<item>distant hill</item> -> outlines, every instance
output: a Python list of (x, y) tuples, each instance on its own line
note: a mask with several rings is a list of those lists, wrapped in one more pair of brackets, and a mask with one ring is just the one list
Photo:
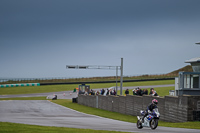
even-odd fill
[(175, 75), (179, 73), (181, 71), (189, 72), (193, 72), (192, 66), (190, 65), (188, 65), (184, 67), (177, 70), (173, 71), (167, 74), (175, 74)]

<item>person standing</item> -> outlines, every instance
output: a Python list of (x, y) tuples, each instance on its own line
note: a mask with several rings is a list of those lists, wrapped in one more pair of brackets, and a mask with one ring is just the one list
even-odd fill
[(127, 89), (126, 89), (125, 93), (126, 97), (128, 93), (129, 95), (129, 90)]

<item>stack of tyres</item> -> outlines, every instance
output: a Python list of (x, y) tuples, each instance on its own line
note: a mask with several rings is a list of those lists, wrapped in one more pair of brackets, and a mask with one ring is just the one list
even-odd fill
[(75, 103), (77, 103), (77, 98), (72, 98), (72, 102)]

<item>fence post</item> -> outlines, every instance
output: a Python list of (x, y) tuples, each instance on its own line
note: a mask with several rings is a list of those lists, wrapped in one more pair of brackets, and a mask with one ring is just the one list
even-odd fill
[(98, 96), (96, 94), (96, 108), (98, 108)]

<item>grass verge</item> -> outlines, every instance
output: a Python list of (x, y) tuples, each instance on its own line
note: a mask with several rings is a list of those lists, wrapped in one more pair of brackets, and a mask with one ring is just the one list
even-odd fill
[(61, 127), (54, 127), (42, 126), (30, 125), (14, 123), (2, 122), (0, 122), (0, 132), (5, 133), (25, 133), (23, 132), (30, 133), (63, 133), (61, 132), (68, 133), (81, 133), (79, 132), (84, 133), (124, 133), (126, 132), (109, 131), (98, 130), (86, 129), (69, 128)]
[(47, 100), (46, 97), (17, 97), (15, 98), (0, 98), (0, 100)]

